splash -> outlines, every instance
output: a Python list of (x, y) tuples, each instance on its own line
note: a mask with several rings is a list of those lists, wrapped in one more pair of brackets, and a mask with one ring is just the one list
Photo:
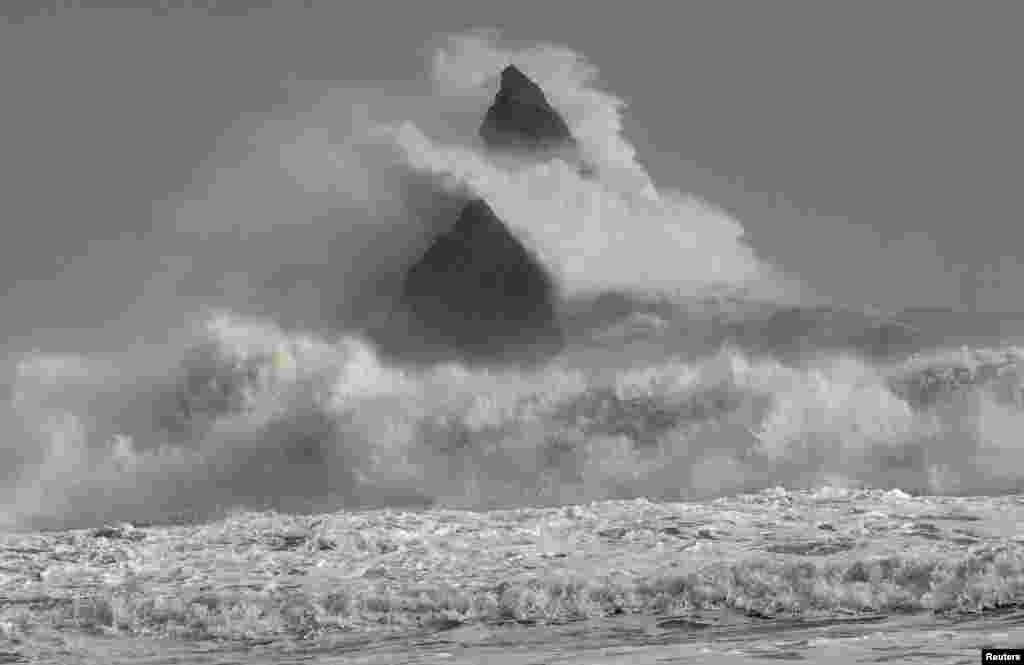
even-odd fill
[[(742, 225), (707, 202), (654, 184), (622, 133), (621, 100), (595, 86), (597, 70), (570, 49), (549, 45), (507, 50), (489, 32), (458, 36), (436, 54), (431, 88), (332, 88), (294, 83), (290, 102), (266, 116), (247, 117), (226, 133), (188, 188), (156, 206), (152, 233), (103, 246), (73, 277), (98, 306), (111, 290), (110, 265), (118, 264), (117, 281), (139, 286), (102, 333), (77, 330), (74, 320), (55, 327), (45, 351), (10, 348), (9, 400), (0, 414), (9, 443), (1, 452), (0, 518), (8, 526), (71, 526), (118, 520), (155, 521), (208, 518), (237, 506), (303, 511), (399, 504), (480, 506), (561, 503), (613, 497), (695, 498), (769, 486), (868, 485), (948, 493), (1008, 491), (1020, 487), (1020, 356), (976, 357), (963, 372), (939, 370), (950, 358), (869, 359), (864, 335), (878, 327), (870, 315), (834, 316), (838, 308), (807, 308), (805, 288), (744, 244)], [(383, 330), (392, 345), (416, 345), (401, 298), (403, 277), (435, 239), (452, 226), (467, 195), (482, 198), (553, 275), (568, 346), (541, 365), (399, 362), (376, 344)], [(579, 154), (497, 154), (483, 150), (476, 133), (502, 69), (512, 62), (541, 86), (574, 135)], [(795, 336), (807, 342), (786, 355), (778, 347)]]

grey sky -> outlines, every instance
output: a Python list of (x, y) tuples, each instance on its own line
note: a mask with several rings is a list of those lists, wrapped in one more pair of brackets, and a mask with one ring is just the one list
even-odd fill
[[(35, 295), (60, 293), (60, 267), (104, 240), (148, 229), (154, 202), (184, 188), (221, 133), (244, 112), (261, 111), (284, 99), (281, 82), (291, 71), (300, 79), (351, 81), (398, 80), (426, 76), (428, 49), (447, 33), (492, 26), (514, 41), (555, 41), (582, 52), (600, 69), (604, 86), (629, 101), (625, 130), (659, 185), (696, 192), (739, 217), (758, 252), (802, 276), (822, 293), (850, 302), (1024, 311), (1024, 233), (1019, 204), (1022, 102), (1019, 70), (1024, 58), (1019, 32), (1024, 12), (1013, 3), (751, 2), (680, 3), (660, 2), (415, 2), (376, 0), (369, 2), (283, 2), (269, 9), (237, 10), (271, 3), (165, 3), (218, 5), (217, 10), (63, 9), (40, 17), (19, 9), (48, 3), (3, 2), (8, 22), (0, 22), (0, 281), (5, 332), (49, 322)], [(89, 7), (147, 4), (86, 2)]]

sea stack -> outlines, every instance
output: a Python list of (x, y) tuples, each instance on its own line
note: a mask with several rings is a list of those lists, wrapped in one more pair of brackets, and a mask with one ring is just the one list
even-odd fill
[(501, 85), (493, 103), (489, 108), (479, 131), (480, 136), (488, 147), (494, 149), (511, 149), (538, 150), (572, 144), (574, 140), (564, 119), (552, 108), (540, 87), (513, 65), (509, 65), (501, 73)]
[(543, 266), (509, 230), (483, 199), (473, 199), (464, 206), (453, 228), (439, 236), (406, 276), (403, 296), (425, 331), (423, 336), (434, 345), (448, 346), (469, 359), (518, 357), (524, 352), (544, 353), (561, 348), (561, 332), (556, 319), (555, 285)]
[[(449, 348), (469, 360), (542, 359), (560, 351), (565, 338), (557, 317), (556, 284), (544, 266), (510, 230), (487, 202), (480, 198), (468, 198), (450, 230), (440, 234), (405, 276), (402, 298), (417, 323), (428, 346)], [(488, 148), (536, 151), (573, 143), (567, 124), (549, 104), (541, 88), (514, 66), (508, 66), (501, 72), (501, 87), (478, 132)]]

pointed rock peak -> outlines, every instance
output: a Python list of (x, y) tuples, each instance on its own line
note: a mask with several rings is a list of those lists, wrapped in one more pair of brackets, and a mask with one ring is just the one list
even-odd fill
[(477, 198), (469, 201), (462, 210), (453, 228), (458, 232), (467, 233), (482, 227), (489, 229), (505, 229), (503, 223), (488, 203), (482, 199)]
[(500, 80), (501, 84), (499, 94), (504, 94), (516, 98), (521, 104), (530, 102), (540, 105), (546, 105), (547, 101), (541, 88), (533, 81), (514, 65), (509, 65), (502, 70)]
[(503, 69), (501, 73), (502, 79), (503, 86), (512, 86), (518, 84), (532, 84), (532, 82), (518, 67), (510, 64)]
[(403, 286), (403, 299), (423, 332), (417, 336), (428, 344), (449, 346), (465, 358), (538, 357), (555, 354), (562, 346), (562, 332), (557, 321), (555, 283), (540, 262), (516, 237), (483, 199), (468, 200), (452, 229), (438, 237), (427, 251), (407, 273)]
[(514, 65), (509, 65), (500, 73), (501, 85), (493, 103), (487, 112), (480, 130), (480, 135), (488, 147), (504, 149), (517, 148), (534, 149), (573, 144), (573, 138), (566, 122), (550, 104), (539, 86)]

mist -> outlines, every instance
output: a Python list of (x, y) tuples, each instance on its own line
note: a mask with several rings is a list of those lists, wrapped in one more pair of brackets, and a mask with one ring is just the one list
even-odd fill
[[(354, 85), (286, 79), (283, 100), (269, 111), (245, 115), (225, 130), (182, 188), (171, 187), (154, 201), (152, 221), (144, 229), (93, 243), (53, 281), (20, 289), (7, 304), (36, 304), (31, 339), (12, 338), (7, 346), (9, 402), (1, 416), (8, 434), (0, 508), (4, 523), (19, 526), (68, 526), (115, 520), (203, 519), (240, 506), (306, 511), (381, 505), (495, 505), (568, 502), (649, 493), (662, 497), (706, 496), (778, 484), (901, 485), (929, 491), (1001, 491), (1018, 483), (1015, 448), (1006, 437), (1020, 418), (1012, 395), (989, 391), (937, 413), (894, 388), (899, 370), (850, 353), (819, 349), (797, 362), (719, 344), (717, 303), (732, 302), (742, 323), (757, 308), (822, 304), (818, 291), (751, 248), (742, 222), (697, 196), (658, 185), (623, 133), (624, 102), (600, 85), (597, 69), (579, 53), (558, 45), (509, 46), (493, 31), (457, 34), (431, 54), (420, 77)], [(561, 316), (577, 326), (565, 352), (538, 365), (404, 364), (378, 347), (375, 336), (385, 330), (392, 345), (416, 345), (399, 295), (406, 271), (453, 221), (466, 196), (482, 198), (553, 275)], [(578, 156), (497, 154), (483, 150), (476, 133), (504, 66), (513, 62), (544, 89), (578, 141)], [(605, 304), (616, 295), (623, 311), (579, 325), (579, 312)], [(640, 354), (628, 338), (644, 325), (657, 353)]]

